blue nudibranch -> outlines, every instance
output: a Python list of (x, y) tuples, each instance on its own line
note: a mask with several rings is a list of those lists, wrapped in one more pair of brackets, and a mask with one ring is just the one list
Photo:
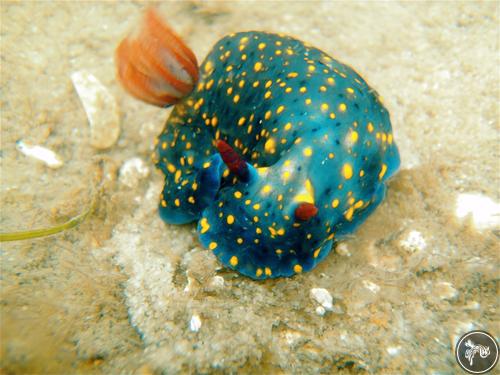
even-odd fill
[(145, 25), (139, 37), (126, 39), (128, 46), (121, 45), (117, 52), (119, 76), (131, 93), (150, 103), (165, 106), (176, 103), (163, 131), (157, 140), (154, 163), (166, 176), (159, 207), (160, 216), (166, 223), (181, 224), (197, 221), (201, 243), (215, 254), (224, 265), (254, 279), (284, 277), (311, 270), (327, 256), (336, 242), (352, 232), (368, 217), (384, 198), (387, 179), (396, 172), (400, 164), (399, 153), (394, 141), (389, 115), (379, 96), (354, 70), (315, 48), (292, 37), (262, 32), (240, 32), (225, 37), (217, 43), (197, 71), (195, 57), (151, 9), (147, 13)]

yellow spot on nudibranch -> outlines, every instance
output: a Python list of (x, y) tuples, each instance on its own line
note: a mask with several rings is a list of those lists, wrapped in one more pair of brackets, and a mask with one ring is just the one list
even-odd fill
[(256, 277), (260, 277), (261, 276), (263, 272), (261, 268), (257, 268), (256, 273)]
[(275, 151), (276, 144), (275, 140), (272, 138), (271, 138), (267, 140), (264, 146), (265, 151), (271, 153), (275, 153), (276, 149)]
[(293, 269), (294, 269), (294, 272), (297, 273), (301, 273), (302, 271), (302, 266), (300, 264), (296, 264)]
[(228, 215), (227, 218), (227, 224), (231, 225), (233, 224), (235, 220), (233, 215)]
[(209, 249), (212, 250), (214, 250), (218, 246), (216, 242), (211, 242), (209, 245)]
[(207, 61), (205, 65), (204, 70), (206, 73), (210, 73), (213, 69), (213, 65), (211, 61)]
[(236, 94), (233, 98), (233, 102), (236, 103), (239, 101), (240, 97), (241, 96), (237, 94), (237, 96)]
[(284, 127), (285, 131), (287, 131), (291, 129), (292, 127), (292, 125), (289, 121)]
[(236, 238), (238, 239), (236, 240), (238, 244), (242, 244), (243, 242), (243, 238), (239, 237), (240, 238)]
[(253, 207), (255, 210), (259, 210), (260, 209), (260, 205), (261, 204), (257, 203), (253, 205)]
[(206, 218), (202, 218), (200, 221), (201, 229), (200, 233), (203, 234), (207, 232), (210, 228), (210, 226), (207, 219)]
[(167, 169), (170, 173), (174, 173), (176, 171), (176, 167), (172, 164), (171, 163), (167, 164)]
[(349, 179), (351, 178), (353, 174), (353, 170), (351, 165), (347, 163), (343, 165), (342, 169), (342, 173), (345, 179)]
[(232, 256), (230, 259), (230, 262), (231, 266), (235, 267), (236, 266), (238, 265), (238, 258), (236, 256)]
[(284, 111), (285, 106), (281, 105), (277, 108), (277, 109), (276, 113), (279, 114)]
[(180, 201), (177, 197), (174, 202), (175, 206), (179, 207), (180, 205)]
[(175, 183), (179, 184), (178, 183), (182, 173), (181, 170), (177, 170), (175, 173), (174, 179)]
[(332, 202), (332, 208), (334, 208), (338, 207), (339, 203), (339, 200), (338, 199), (334, 199)]
[(372, 123), (370, 121), (367, 125), (367, 128), (370, 133), (372, 133), (374, 129), (374, 127)]
[(282, 178), (284, 181), (285, 182), (289, 179), (291, 174), (290, 171), (284, 171), (282, 175)]
[(242, 197), (242, 193), (239, 191), (235, 191), (234, 193), (234, 197), (238, 199), (240, 199)]
[(338, 107), (339, 111), (341, 112), (345, 112), (347, 109), (347, 107), (345, 103), (341, 103)]
[(262, 68), (262, 63), (258, 61), (258, 63), (257, 61), (254, 65), (254, 71), (259, 72)]
[(381, 180), (385, 174), (387, 170), (387, 166), (386, 164), (382, 164), (381, 170), (379, 174), (379, 179)]
[(304, 156), (309, 157), (312, 155), (312, 149), (310, 147), (306, 147), (303, 151)]
[(313, 204), (315, 203), (314, 198), (314, 189), (309, 179), (306, 179), (305, 183), (304, 184), (304, 190), (303, 190), (294, 197), (294, 201), (298, 203), (302, 203), (304, 202)]
[(262, 188), (262, 192), (264, 193), (268, 193), (272, 190), (272, 186), (270, 185), (266, 185)]
[(358, 133), (355, 131), (351, 131), (351, 135), (350, 133), (351, 138), (351, 142), (353, 143), (357, 142), (358, 138)]
[(321, 108), (322, 111), (327, 111), (329, 107), (327, 103), (322, 103), (320, 108)]
[(313, 254), (313, 257), (316, 258), (318, 257), (320, 252), (321, 248), (319, 248), (315, 250)]
[(265, 268), (265, 275), (267, 276), (271, 276), (272, 274), (272, 272), (270, 268), (266, 267)]
[(344, 214), (345, 218), (349, 221), (351, 221), (353, 216), (354, 210), (353, 206), (352, 208), (351, 206)]
[(266, 43), (259, 43), (258, 48), (259, 50), (263, 50), (266, 46)]

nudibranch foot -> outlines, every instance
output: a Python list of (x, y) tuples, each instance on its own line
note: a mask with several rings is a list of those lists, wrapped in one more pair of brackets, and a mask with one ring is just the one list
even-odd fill
[(131, 34), (120, 43), (116, 51), (117, 76), (126, 90), (135, 97), (150, 104), (165, 107), (176, 103), (192, 91), (198, 79), (198, 64), (194, 54), (175, 32), (171, 29), (154, 8), (149, 8), (146, 12), (143, 20), (137, 32)]

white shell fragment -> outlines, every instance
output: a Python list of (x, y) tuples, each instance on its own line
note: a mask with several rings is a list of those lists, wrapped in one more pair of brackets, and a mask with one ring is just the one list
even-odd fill
[(118, 106), (114, 97), (98, 79), (90, 73), (85, 71), (78, 71), (71, 74), (71, 78), (74, 86), (79, 96), (89, 121), (90, 129), (90, 142), (92, 146), (98, 149), (105, 149), (114, 145), (118, 138), (120, 133), (120, 120)]
[(470, 214), (476, 228), (480, 230), (491, 228), (500, 227), (500, 205), (488, 197), (480, 194), (469, 193), (458, 194), (456, 206), (456, 216), (459, 218), (463, 218)]
[[(312, 288), (310, 291), (310, 297), (322, 306), (325, 310), (332, 311), (333, 309), (333, 298), (330, 293), (326, 289), (322, 288)], [(322, 315), (323, 310), (321, 308), (320, 311), (317, 310), (318, 315)]]
[(194, 314), (191, 318), (190, 322), (189, 323), (189, 327), (190, 331), (194, 332), (198, 332), (202, 325), (200, 317), (198, 315)]
[(21, 140), (16, 142), (16, 147), (20, 152), (29, 157), (34, 158), (43, 162), (50, 168), (56, 169), (62, 166), (63, 162), (59, 155), (58, 155), (53, 151), (47, 148), (41, 146), (35, 145), (30, 145)]
[(130, 159), (129, 159), (124, 163), (120, 169), (119, 176), (119, 181), (123, 184), (131, 188), (136, 187), (141, 179), (148, 177), (150, 171), (148, 167), (144, 161), (141, 158), (135, 157)]

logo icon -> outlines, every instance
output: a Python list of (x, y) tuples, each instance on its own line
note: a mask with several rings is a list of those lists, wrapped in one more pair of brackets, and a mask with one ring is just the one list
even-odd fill
[(482, 331), (471, 331), (462, 336), (456, 345), (455, 352), (456, 359), (461, 368), (472, 374), (483, 374), (492, 370), (497, 363), (499, 356), (499, 347), (497, 342), (489, 333)]

